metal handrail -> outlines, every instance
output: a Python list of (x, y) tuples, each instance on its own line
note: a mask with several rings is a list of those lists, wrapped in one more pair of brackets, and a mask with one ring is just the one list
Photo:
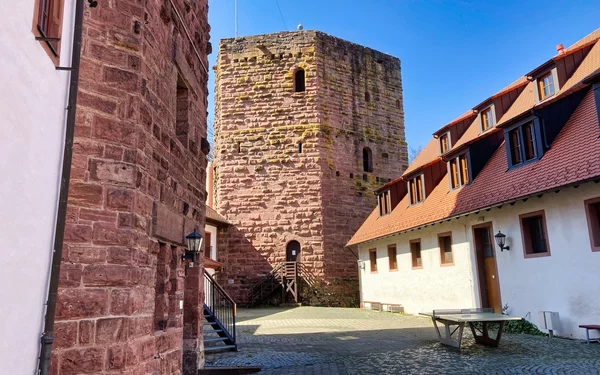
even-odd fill
[(205, 283), (204, 282), (205, 300), (205, 307), (209, 309), (216, 321), (221, 327), (230, 340), (236, 345), (236, 318), (237, 306), (235, 302), (205, 269), (204, 271)]

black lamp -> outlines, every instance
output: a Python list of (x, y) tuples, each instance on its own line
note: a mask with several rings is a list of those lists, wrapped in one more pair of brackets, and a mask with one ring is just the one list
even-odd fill
[(510, 248), (509, 246), (505, 246), (506, 235), (505, 235), (499, 231), (498, 234), (495, 235), (495, 240), (498, 246), (500, 247), (501, 251), (506, 250), (510, 250)]
[(196, 255), (199, 253), (203, 243), (203, 239), (202, 235), (197, 232), (197, 228), (195, 228), (193, 232), (187, 235), (185, 239), (186, 239), (187, 249), (182, 256), (182, 260), (189, 259), (194, 263), (196, 259)]

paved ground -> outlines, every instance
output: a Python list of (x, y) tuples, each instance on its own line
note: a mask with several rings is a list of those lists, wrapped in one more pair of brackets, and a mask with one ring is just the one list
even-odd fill
[(243, 310), (238, 311), (239, 352), (235, 353), (206, 354), (207, 366), (259, 366), (263, 368), (262, 374), (324, 374), (328, 375), (349, 374), (581, 374), (600, 374), (600, 344), (588, 345), (578, 341), (522, 335), (504, 334), (499, 348), (488, 348), (476, 344), (466, 329), (461, 351), (439, 344), (430, 320), (426, 318), (355, 309), (301, 307), (286, 309), (278, 308)]

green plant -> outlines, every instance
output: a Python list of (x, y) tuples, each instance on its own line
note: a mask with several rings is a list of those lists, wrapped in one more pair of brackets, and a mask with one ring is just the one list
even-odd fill
[[(538, 336), (548, 336), (547, 334), (539, 330), (536, 325), (535, 325), (526, 319), (530, 315), (529, 311), (524, 318), (520, 320), (516, 321), (509, 321), (505, 322), (503, 332), (508, 333), (522, 334), (526, 334)], [(502, 308), (502, 314), (509, 315), (509, 310), (510, 308), (508, 304), (505, 304)], [(499, 330), (499, 324), (490, 324), (489, 328), (493, 330)]]

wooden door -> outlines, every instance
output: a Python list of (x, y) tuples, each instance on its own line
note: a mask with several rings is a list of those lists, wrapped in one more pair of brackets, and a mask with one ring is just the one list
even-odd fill
[(205, 248), (204, 250), (206, 259), (207, 258), (211, 258), (211, 247), (212, 249), (211, 242), (211, 233), (209, 232), (205, 232), (205, 238), (204, 243)]
[(492, 230), (491, 223), (487, 223), (474, 228), (474, 234), (477, 265), (479, 279), (482, 307), (486, 307), (493, 308), (496, 313), (501, 313), (502, 309), (500, 292), (494, 246), (494, 240), (492, 236)]
[(291, 241), (287, 244), (286, 251), (286, 261), (297, 261), (300, 251), (300, 245), (298, 241)]

